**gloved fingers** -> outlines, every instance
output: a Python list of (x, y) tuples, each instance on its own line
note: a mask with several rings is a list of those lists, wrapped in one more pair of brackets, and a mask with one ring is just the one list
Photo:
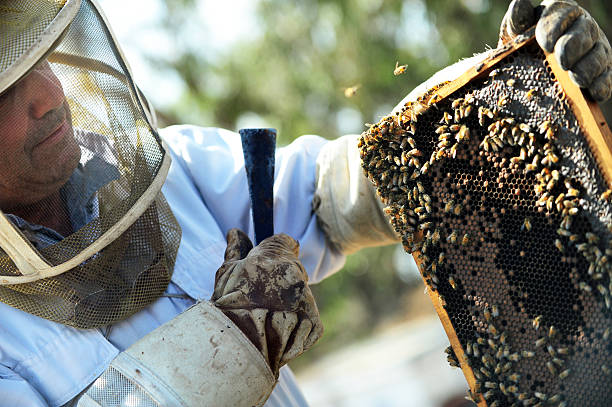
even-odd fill
[(215, 277), (215, 282), (214, 289), (213, 293), (211, 297), (211, 301), (215, 301), (223, 295), (225, 291), (226, 284), (230, 274), (228, 269), (232, 269), (232, 266), (224, 264), (217, 271)]
[(297, 258), (299, 254), (299, 243), (289, 235), (282, 233), (271, 236), (265, 239), (251, 251), (250, 256), (257, 256), (277, 258), (282, 257)]
[(281, 362), (281, 366), (285, 364), (294, 359), (308, 349), (305, 345), (305, 342), (313, 327), (313, 323), (308, 319), (302, 319), (299, 324), (299, 325), (295, 331), (293, 341), (288, 349), (286, 349), (282, 357)]
[(598, 78), (607, 69), (610, 64), (609, 58), (602, 42), (598, 42), (588, 53), (571, 68), (570, 75), (575, 83), (584, 88), (589, 88), (596, 78)]
[(589, 92), (593, 99), (600, 103), (609, 100), (612, 96), (612, 69), (608, 68), (605, 72), (598, 77), (589, 87)]
[(502, 21), (500, 32), (500, 42), (505, 42), (514, 37), (522, 33), (532, 26), (536, 23), (536, 17), (535, 10), (530, 0), (513, 0), (510, 4), (508, 9)]
[(279, 369), (282, 365), (282, 358), (293, 331), (298, 322), (297, 314), (294, 312), (274, 311), (270, 317), (270, 324), (274, 333), (267, 336), (270, 338), (274, 335), (277, 339), (277, 343), (271, 343), (270, 339), (268, 341), (268, 345), (270, 352), (270, 365), (274, 372), (274, 369)]
[(317, 318), (314, 323), (310, 333), (308, 337), (304, 343), (304, 349), (306, 350), (313, 346), (321, 337), (323, 335), (324, 329), (321, 319)]
[(223, 295), (216, 299), (213, 299), (214, 305), (225, 310), (226, 309), (234, 309), (249, 308), (253, 306), (251, 299), (243, 292), (239, 290), (235, 290)]
[(580, 16), (584, 15), (584, 10), (575, 3), (567, 1), (550, 1), (542, 4), (546, 5), (538, 22), (536, 28), (536, 40), (541, 47), (548, 52), (553, 52), (556, 42)]
[(246, 257), (251, 249), (253, 248), (253, 244), (247, 235), (239, 229), (235, 228), (229, 230), (226, 236), (227, 243), (227, 247), (225, 253), (225, 262), (231, 261), (240, 260)]
[(237, 291), (243, 288), (243, 292), (247, 290), (248, 281), (245, 277), (245, 267), (247, 267), (244, 262), (238, 261), (237, 262), (225, 263), (217, 270), (215, 277), (215, 285), (213, 294), (210, 300), (215, 301), (229, 293)]
[(586, 15), (579, 16), (571, 27), (563, 34), (555, 44), (554, 51), (556, 58), (563, 70), (568, 70), (571, 68), (591, 50), (599, 38), (599, 28), (594, 20)]

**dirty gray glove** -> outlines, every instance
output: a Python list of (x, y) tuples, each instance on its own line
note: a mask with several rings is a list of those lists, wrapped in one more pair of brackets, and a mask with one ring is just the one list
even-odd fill
[[(573, 81), (581, 87), (587, 89), (591, 96), (598, 102), (604, 102), (612, 97), (612, 52), (609, 41), (599, 26), (589, 13), (572, 0), (546, 0), (541, 3), (542, 11), (536, 27), (536, 39), (541, 47), (548, 52), (554, 52), (556, 58), (561, 67), (568, 71)], [(537, 16), (536, 10), (532, 6), (530, 0), (513, 0), (502, 22), (500, 33), (500, 42), (506, 42), (535, 24)]]
[(227, 235), (228, 245), (225, 254), (225, 261), (216, 274), (214, 291), (211, 301), (240, 328), (261, 352), (269, 364), (274, 374), (278, 377), (279, 368), (308, 349), (319, 339), (323, 332), (323, 328), (314, 298), (307, 283), (308, 276), (298, 259), (299, 243), (286, 234), (278, 234), (265, 239), (255, 249), (246, 234), (237, 229), (231, 229)]

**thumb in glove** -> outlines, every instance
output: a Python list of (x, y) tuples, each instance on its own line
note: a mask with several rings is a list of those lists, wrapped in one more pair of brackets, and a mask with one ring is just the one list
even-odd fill
[(211, 301), (227, 315), (245, 334), (261, 352), (276, 376), (280, 367), (312, 346), (322, 334), (323, 329), (314, 298), (307, 283), (308, 277), (297, 257), (299, 253), (299, 243), (287, 235), (279, 234), (266, 239), (254, 249), (248, 237), (241, 231), (234, 229), (227, 234), (228, 245), (225, 254), (225, 261), (216, 273), (215, 288)]
[(573, 0), (544, 0), (540, 7), (541, 15), (538, 20), (538, 10), (533, 8), (530, 0), (513, 0), (501, 24), (499, 45), (510, 40), (536, 23), (536, 39), (539, 45), (547, 52), (553, 52), (557, 61), (562, 68), (569, 71), (569, 75), (576, 84), (588, 90), (589, 94), (598, 102), (604, 102), (612, 96), (612, 52), (608, 39), (592, 17)]

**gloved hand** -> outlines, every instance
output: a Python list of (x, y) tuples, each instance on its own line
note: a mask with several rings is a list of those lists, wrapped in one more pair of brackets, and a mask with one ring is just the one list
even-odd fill
[[(612, 52), (609, 41), (594, 19), (589, 14), (573, 0), (546, 0), (541, 3), (542, 11), (536, 27), (536, 39), (540, 46), (548, 52), (554, 52), (556, 59), (563, 69), (568, 70), (573, 81), (581, 87), (587, 89), (591, 96), (598, 102), (604, 102), (612, 97)], [(500, 33), (500, 43), (508, 41), (532, 26), (536, 23), (537, 13), (529, 0), (513, 0), (502, 22)]]
[(255, 249), (246, 234), (237, 229), (231, 229), (227, 235), (228, 245), (225, 254), (225, 261), (216, 273), (215, 288), (211, 301), (240, 328), (261, 352), (269, 364), (274, 374), (278, 377), (279, 368), (308, 349), (319, 339), (323, 332), (323, 328), (314, 298), (307, 283), (308, 276), (298, 259), (299, 243), (286, 234), (278, 234), (265, 239)]

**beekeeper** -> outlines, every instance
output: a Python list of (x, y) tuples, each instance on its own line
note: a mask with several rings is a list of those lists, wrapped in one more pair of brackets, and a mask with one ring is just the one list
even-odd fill
[[(277, 151), (274, 212), (276, 234), (252, 249), (253, 231), (240, 137), (222, 129), (179, 126), (157, 130), (153, 110), (135, 84), (102, 12), (94, 0), (4, 0), (0, 6), (0, 349), (0, 406), (92, 406), (241, 405), (306, 406), (288, 367), (280, 367), (310, 347), (323, 332), (307, 281), (316, 282), (340, 268), (346, 254), (367, 246), (392, 243), (398, 240), (385, 219), (372, 188), (361, 172), (355, 137), (344, 137), (331, 143), (315, 136), (305, 136)], [(538, 21), (537, 38), (540, 45), (555, 53), (564, 68), (598, 101), (609, 99), (612, 88), (610, 44), (592, 18), (572, 1), (547, 1), (536, 11), (526, 0), (513, 2), (502, 24), (503, 39), (511, 37)], [(460, 75), (463, 64), (445, 71), (446, 78)]]

